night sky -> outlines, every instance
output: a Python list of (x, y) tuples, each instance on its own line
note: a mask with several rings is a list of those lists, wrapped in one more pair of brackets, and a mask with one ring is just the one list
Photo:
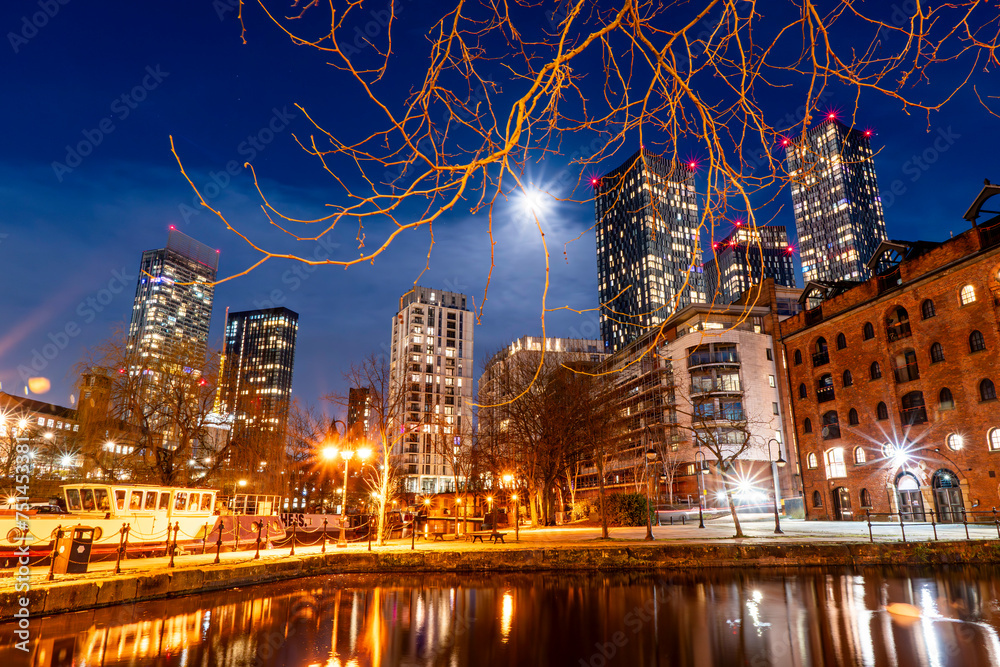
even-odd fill
[[(0, 151), (0, 277), (4, 286), (0, 333), (0, 379), (6, 392), (25, 395), (19, 366), (44, 366), (32, 374), (51, 379), (51, 391), (32, 397), (69, 406), (74, 367), (83, 353), (129, 317), (141, 251), (164, 246), (169, 224), (221, 251), (220, 277), (245, 269), (258, 257), (206, 210), (193, 205), (193, 194), (170, 151), (170, 134), (195, 184), (218, 184), (213, 200), (241, 230), (260, 240), (274, 239), (248, 173), (222, 176), (229, 161), (251, 161), (272, 204), (305, 216), (318, 216), (340, 196), (318, 164), (295, 144), (291, 135), (308, 136), (309, 127), (295, 102), (342, 132), (367, 132), (372, 118), (356, 85), (327, 65), (322, 55), (291, 43), (254, 4), (246, 8), (247, 45), (242, 44), (236, 13), (226, 1), (105, 3), (48, 0), (50, 16), (38, 30), (24, 22), (42, 10), (38, 1), (9, 0), (0, 9), (4, 139)], [(409, 289), (425, 266), (429, 237), (426, 230), (406, 233), (372, 266), (305, 268), (291, 261), (273, 260), (247, 276), (217, 286), (211, 343), (220, 346), (225, 311), (283, 305), (301, 314), (293, 394), (311, 404), (329, 392), (345, 392), (342, 373), (364, 354), (386, 350), (398, 297)], [(1000, 179), (994, 164), (999, 122), (978, 103), (973, 85), (986, 97), (1000, 91), (995, 75), (981, 66), (954, 99), (932, 117), (901, 112), (899, 103), (873, 92), (861, 94), (856, 124), (872, 131), (889, 238), (941, 240), (968, 227), (961, 217), (986, 178)], [(499, 207), (495, 230), (497, 260), (484, 316), (474, 335), (477, 360), (517, 337), (539, 333), (544, 262), (537, 233), (511, 203)], [(594, 308), (597, 296), (592, 204), (550, 203), (544, 224), (553, 261), (548, 305)], [(459, 206), (436, 225), (433, 253), (419, 284), (469, 294), (479, 306), (490, 265), (484, 216), (469, 214), (469, 205)], [(402, 97), (426, 67), (425, 10), (439, 3), (414, 0), (405, 4), (390, 73), (381, 88)], [(561, 312), (548, 316), (548, 335), (598, 338), (597, 314)], [(567, 136), (561, 152), (529, 167), (528, 180), (541, 186), (565, 170), (576, 139)], [(300, 255), (357, 257), (354, 227), (323, 244), (298, 245)], [(780, 117), (803, 102), (804, 90), (793, 84), (757, 100), (763, 109)], [(969, 70), (969, 60), (938, 67), (926, 92), (929, 98)], [(794, 233), (790, 196), (786, 190), (766, 213)], [(832, 111), (851, 113), (855, 94), (843, 88), (825, 102)], [(610, 171), (638, 148), (638, 138), (600, 165)], [(94, 147), (87, 156), (68, 155), (67, 148), (87, 139)], [(566, 198), (589, 198), (583, 186), (554, 193)], [(511, 94), (519, 90), (496, 64), (495, 75)], [(38, 355), (49, 343), (62, 348), (51, 360)], [(926, 151), (927, 168), (918, 168), (911, 158)], [(684, 148), (697, 159), (698, 146)]]

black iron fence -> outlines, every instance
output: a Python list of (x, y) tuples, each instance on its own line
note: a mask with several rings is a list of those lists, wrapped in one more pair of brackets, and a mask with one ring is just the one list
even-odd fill
[(939, 529), (947, 527), (962, 527), (966, 539), (992, 539), (992, 534), (988, 538), (978, 533), (974, 538), (970, 533), (970, 525), (974, 528), (994, 527), (1000, 540), (1000, 513), (994, 508), (989, 511), (975, 511), (969, 512), (962, 510), (956, 512), (953, 520), (939, 521), (933, 512), (902, 512), (874, 513), (866, 509), (865, 516), (869, 532), (870, 541), (874, 543), (874, 528), (883, 527), (898, 528), (903, 542), (908, 542), (907, 531), (910, 539), (920, 536), (933, 536), (934, 541), (939, 539)]

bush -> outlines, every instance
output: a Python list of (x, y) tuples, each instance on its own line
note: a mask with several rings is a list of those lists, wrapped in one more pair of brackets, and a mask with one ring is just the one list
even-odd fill
[(645, 495), (640, 493), (615, 493), (607, 496), (607, 517), (609, 525), (618, 526), (646, 526), (647, 518), (646, 513), (650, 511)]
[(572, 509), (572, 515), (574, 520), (579, 520), (588, 519), (594, 509), (591, 504), (590, 501), (585, 499), (586, 500), (581, 500), (574, 503)]

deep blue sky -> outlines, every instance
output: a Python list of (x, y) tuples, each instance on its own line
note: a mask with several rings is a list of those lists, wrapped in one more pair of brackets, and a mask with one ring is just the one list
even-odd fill
[[(254, 152), (253, 163), (271, 200), (307, 215), (318, 215), (337, 195), (320, 168), (294, 144), (291, 133), (308, 134), (296, 102), (343, 131), (366, 131), (371, 116), (360, 103), (359, 91), (313, 52), (293, 45), (253, 5), (246, 8), (247, 44), (243, 46), (235, 11), (219, 12), (228, 2), (66, 3), (38, 31), (25, 30), (24, 18), (40, 12), (38, 2), (9, 1), (0, 6), (3, 147), (0, 151), (0, 278), (4, 287), (0, 326), (0, 377), (4, 391), (24, 395), (20, 372), (51, 341), (68, 344), (36, 374), (50, 378), (53, 389), (37, 398), (68, 405), (74, 367), (84, 349), (109, 335), (112, 326), (128, 318), (141, 251), (164, 245), (169, 224), (221, 251), (220, 274), (240, 271), (255, 259), (246, 245), (206, 212), (183, 215), (193, 196), (169, 150), (171, 134), (194, 181), (203, 186), (231, 160), (248, 160), (245, 140), (288, 112), (295, 116), (271, 143)], [(294, 394), (311, 403), (327, 392), (344, 390), (342, 372), (354, 361), (387, 345), (398, 296), (408, 290), (424, 266), (428, 237), (424, 231), (407, 234), (373, 265), (347, 270), (325, 267), (306, 273), (293, 262), (275, 261), (216, 290), (212, 343), (220, 344), (224, 309), (242, 310), (266, 305), (274, 299), (301, 314)], [(997, 91), (995, 76), (981, 70), (944, 110), (933, 115), (929, 132), (925, 116), (903, 114), (898, 103), (872, 93), (861, 96), (857, 124), (872, 128), (890, 238), (942, 239), (966, 227), (961, 217), (985, 178), (1000, 179), (991, 158), (999, 124), (977, 102), (971, 83), (988, 95)], [(485, 314), (476, 332), (477, 357), (482, 358), (517, 336), (538, 333), (543, 266), (538, 234), (509, 209), (502, 209), (497, 222), (497, 264)], [(592, 205), (554, 205), (546, 224), (553, 266), (549, 305), (593, 308), (597, 298)], [(489, 264), (489, 241), (482, 216), (471, 216), (466, 205), (437, 225), (434, 253), (420, 284), (465, 292), (480, 302)], [(403, 94), (423, 65), (426, 49), (416, 12), (427, 0), (412, 0), (398, 41), (393, 73), (383, 85)], [(213, 200), (248, 234), (268, 234), (249, 175), (240, 174)], [(596, 315), (550, 314), (549, 335), (598, 337)], [(782, 116), (802, 103), (803, 90), (792, 86), (758, 99), (765, 111)], [(101, 141), (71, 172), (53, 168), (53, 162), (67, 163), (67, 148), (88, 136)], [(551, 155), (532, 168), (531, 179), (540, 183), (566, 167), (567, 159)], [(944, 135), (927, 170), (913, 170), (910, 160)], [(855, 99), (844, 89), (829, 98), (830, 109), (851, 110)], [(133, 109), (119, 97), (144, 82), (149, 90)], [(788, 192), (776, 221), (794, 231)], [(333, 253), (354, 257), (350, 233)], [(630, 146), (600, 167), (611, 169), (638, 146)], [(562, 244), (583, 234), (562, 256)], [(935, 73), (948, 83), (948, 69)], [(312, 246), (299, 253), (326, 252)], [(898, 196), (887, 194), (896, 180)]]

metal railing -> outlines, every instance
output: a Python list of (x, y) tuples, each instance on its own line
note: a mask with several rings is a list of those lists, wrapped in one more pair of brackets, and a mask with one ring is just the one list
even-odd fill
[(911, 328), (908, 321), (906, 322), (900, 322), (892, 326), (887, 326), (886, 333), (888, 341), (891, 342), (912, 336)]
[(905, 426), (926, 423), (928, 420), (925, 406), (916, 406), (918, 407), (907, 408), (900, 410), (900, 415), (901, 423)]
[[(874, 543), (874, 527), (889, 527), (898, 528), (903, 542), (908, 542), (907, 530), (911, 541), (921, 535), (931, 537), (935, 541), (940, 539), (939, 530), (948, 527), (962, 527), (966, 540), (979, 539), (994, 539), (991, 535), (973, 537), (970, 533), (970, 526), (980, 529), (991, 526), (997, 531), (997, 539), (1000, 539), (1000, 514), (995, 507), (990, 511), (967, 512), (963, 509), (954, 510), (955, 515), (961, 516), (961, 520), (939, 521), (934, 511), (894, 512), (882, 512), (874, 513), (866, 509), (864, 517), (868, 526), (870, 542)], [(929, 528), (930, 534), (926, 533)]]
[(688, 367), (710, 364), (734, 364), (739, 363), (739, 355), (734, 351), (726, 352), (696, 352), (691, 354), (688, 358)]
[(816, 392), (817, 402), (821, 403), (835, 400), (835, 390), (834, 386), (826, 386), (822, 387), (819, 387)]
[(814, 367), (820, 366), (828, 364), (830, 360), (829, 352), (828, 350), (824, 350), (819, 352), (813, 353), (812, 358), (812, 362)]
[(897, 384), (913, 381), (919, 379), (920, 376), (917, 362), (911, 362), (902, 366), (899, 366), (894, 369), (895, 380)]

